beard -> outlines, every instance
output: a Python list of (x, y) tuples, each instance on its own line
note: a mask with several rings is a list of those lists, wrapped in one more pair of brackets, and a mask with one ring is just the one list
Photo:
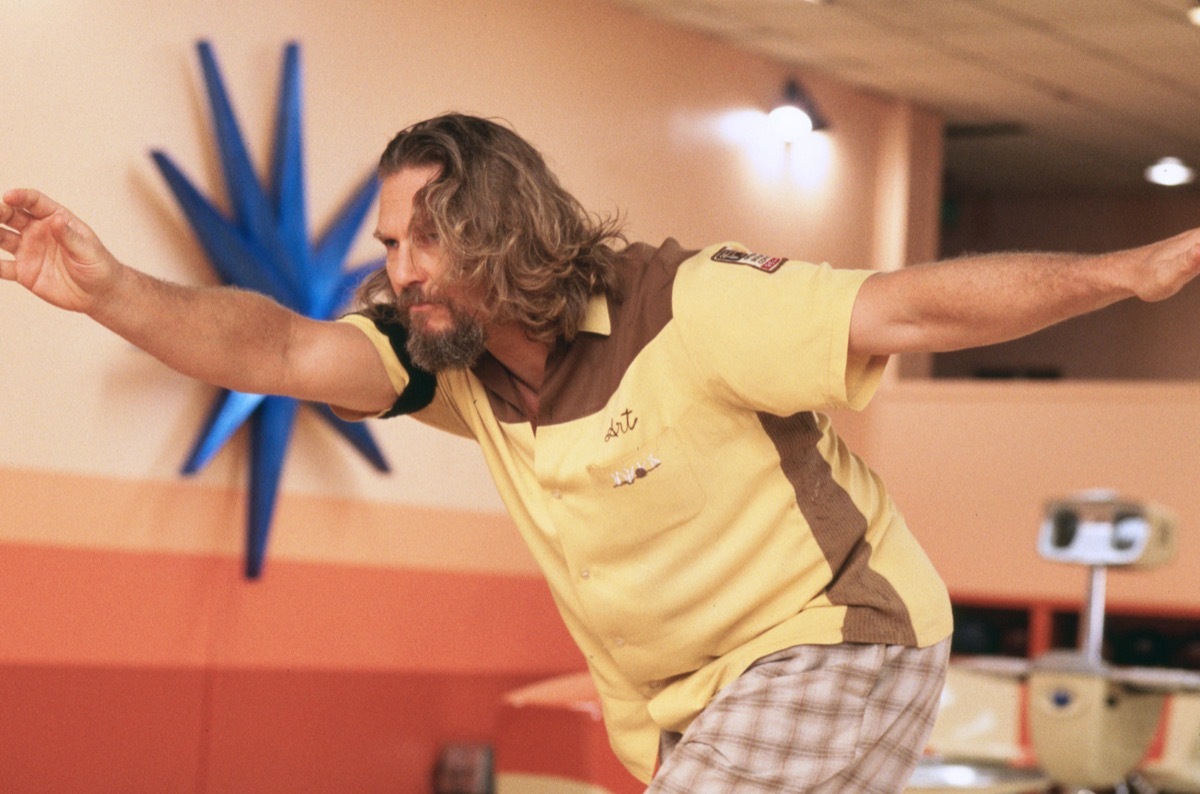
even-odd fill
[[(430, 372), (469, 368), (476, 363), (485, 350), (486, 334), (483, 325), (477, 318), (445, 299), (423, 295), (419, 287), (414, 286), (407, 289), (397, 297), (396, 305), (408, 331), (406, 348), (413, 362), (419, 367)], [(414, 322), (410, 310), (413, 304), (438, 305), (446, 309), (450, 316), (451, 322), (448, 328), (438, 331), (433, 331), (420, 327), (420, 321)]]

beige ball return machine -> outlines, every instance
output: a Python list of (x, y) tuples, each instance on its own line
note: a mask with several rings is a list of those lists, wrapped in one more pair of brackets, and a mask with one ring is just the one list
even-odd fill
[[(1159, 668), (1115, 667), (1102, 658), (1107, 570), (1111, 567), (1151, 568), (1172, 560), (1175, 552), (1175, 521), (1169, 513), (1155, 505), (1133, 502), (1108, 491), (1095, 491), (1048, 503), (1039, 533), (1038, 552), (1044, 559), (1088, 567), (1090, 576), (1081, 616), (1078, 649), (1049, 652), (1033, 660), (990, 657), (955, 658), (931, 746), (946, 755), (923, 760), (908, 790), (914, 792), (1012, 792), (1061, 791), (1200, 792), (1200, 672)], [(1164, 704), (1171, 695), (1182, 707), (1174, 709), (1176, 754), (1154, 769), (1141, 768), (1149, 747), (1162, 726)], [(996, 741), (996, 727), (1025, 716), (1036, 765), (1019, 764), (1018, 750)], [(1004, 709), (1004, 702), (1016, 703), (1023, 696), (1027, 706)]]

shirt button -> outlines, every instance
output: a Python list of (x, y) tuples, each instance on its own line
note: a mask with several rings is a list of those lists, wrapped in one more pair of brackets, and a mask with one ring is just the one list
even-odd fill
[(551, 492), (552, 499), (558, 500), (562, 500), (562, 492), (556, 489)]
[(585, 580), (590, 578), (590, 570), (586, 569), (583, 569), (580, 574), (581, 578), (585, 579)]
[(625, 646), (626, 642), (624, 638), (616, 638), (614, 643), (616, 647), (621, 648)]

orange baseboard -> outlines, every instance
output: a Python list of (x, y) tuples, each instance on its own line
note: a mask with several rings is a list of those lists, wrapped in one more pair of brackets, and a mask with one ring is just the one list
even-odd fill
[(0, 544), (0, 777), (5, 791), (89, 791), (100, 787), (125, 792), (198, 791), (313, 792), (427, 791), (438, 749), (447, 742), (493, 743), (502, 695), (525, 684), (585, 667), (564, 628), (543, 582), (537, 577), (272, 561), (263, 579), (251, 583), (242, 577), (240, 560), (231, 557)]
[(502, 694), (530, 682), (530, 677), (373, 672), (161, 669), (3, 665), (0, 676), (0, 779), (6, 792), (62, 791), (181, 792), (429, 792), (438, 753), (449, 742), (494, 744)]

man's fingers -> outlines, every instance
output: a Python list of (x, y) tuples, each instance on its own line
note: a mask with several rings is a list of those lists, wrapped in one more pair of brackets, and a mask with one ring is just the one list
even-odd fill
[(13, 208), (11, 211), (8, 218), (2, 221), (4, 225), (19, 232), (24, 230), (33, 220), (31, 216), (22, 210)]
[(20, 235), (15, 232), (8, 229), (0, 228), (0, 249), (11, 254), (15, 254), (20, 241)]
[(61, 208), (59, 204), (53, 201), (39, 191), (32, 189), (19, 188), (6, 192), (3, 197), (5, 203), (17, 210), (14, 220), (22, 210), (34, 219), (45, 219)]
[(15, 189), (5, 192), (0, 206), (0, 224), (18, 232), (24, 232), (33, 221), (48, 218), (58, 211), (67, 212), (62, 207), (38, 191), (31, 189)]
[(15, 281), (17, 276), (16, 269), (16, 264), (14, 260), (0, 258), (0, 280), (4, 280)]

